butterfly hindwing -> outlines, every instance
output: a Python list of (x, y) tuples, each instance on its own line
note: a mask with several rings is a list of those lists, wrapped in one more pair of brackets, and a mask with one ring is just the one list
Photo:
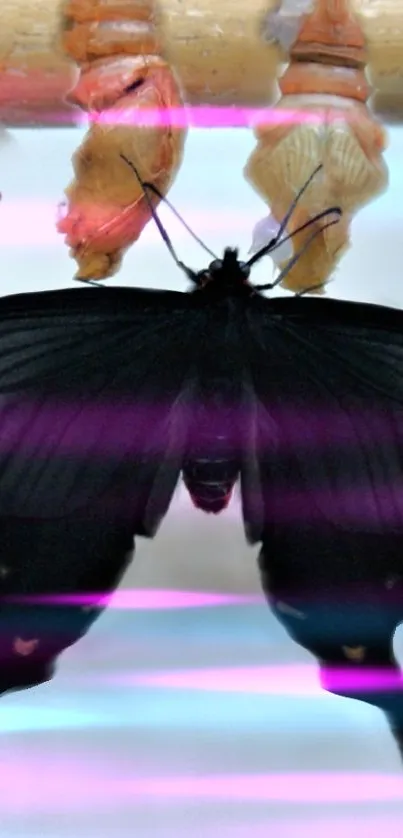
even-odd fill
[[(293, 637), (321, 661), (323, 683), (329, 690), (372, 702), (386, 711), (393, 726), (403, 738), (403, 707), (401, 692), (386, 690), (367, 679), (361, 688), (355, 674), (365, 666), (373, 673), (388, 670), (393, 679), (399, 673), (393, 651), (393, 633), (403, 618), (403, 312), (339, 301), (295, 298), (256, 302), (249, 312), (249, 330), (245, 345), (254, 398), (253, 442), (242, 477), (248, 505), (244, 505), (247, 532), (253, 541), (261, 541), (260, 567), (263, 586), (275, 613)], [(343, 682), (335, 680), (334, 669), (345, 672), (348, 665), (353, 673)]]

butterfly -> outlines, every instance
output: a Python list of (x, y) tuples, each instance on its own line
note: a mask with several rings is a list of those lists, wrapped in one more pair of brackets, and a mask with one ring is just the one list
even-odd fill
[[(263, 588), (273, 611), (294, 639), (318, 658), (325, 688), (377, 704), (387, 714), (398, 741), (403, 737), (403, 717), (399, 668), (393, 653), (393, 632), (403, 617), (403, 312), (385, 307), (306, 296), (270, 297), (263, 294), (281, 282), (282, 274), (269, 286), (256, 286), (249, 280), (254, 263), (286, 240), (285, 229), (298, 199), (317, 173), (317, 169), (293, 202), (274, 239), (244, 263), (230, 247), (205, 270), (195, 272), (180, 261), (154, 207), (151, 212), (169, 250), (191, 285), (187, 292), (99, 286), (16, 295), (0, 298), (0, 692), (29, 687), (52, 678), (58, 654), (85, 634), (119, 582), (130, 561), (136, 536), (154, 538), (182, 476), (195, 505), (216, 515), (227, 506), (234, 484), (239, 483), (246, 537), (251, 544), (260, 544), (259, 564)], [(334, 206), (313, 219), (336, 224), (341, 212)], [(72, 599), (70, 608), (57, 605), (63, 597)], [(145, 195), (156, 188), (142, 182)]]

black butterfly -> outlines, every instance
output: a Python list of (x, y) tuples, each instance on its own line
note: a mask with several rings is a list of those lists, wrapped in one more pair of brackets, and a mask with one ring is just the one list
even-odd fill
[[(294, 638), (319, 658), (325, 687), (378, 705), (386, 711), (398, 738), (403, 736), (403, 704), (391, 639), (403, 616), (403, 312), (378, 306), (307, 297), (265, 298), (260, 291), (280, 283), (257, 287), (248, 282), (252, 265), (279, 244), (299, 194), (273, 241), (245, 263), (229, 248), (204, 271), (194, 272), (179, 261), (154, 209), (153, 216), (177, 263), (193, 284), (191, 293), (108, 287), (23, 294), (0, 299), (0, 623), (1, 639), (0, 692), (21, 688), (48, 680), (57, 654), (84, 634), (102, 609), (99, 600), (92, 611), (79, 606), (59, 608), (51, 596), (113, 591), (127, 566), (135, 535), (153, 537), (168, 508), (181, 473), (196, 506), (215, 513), (225, 508), (234, 485), (239, 478), (246, 535), (250, 543), (261, 543), (260, 564), (263, 587), (274, 611)], [(39, 603), (38, 596), (49, 595), (49, 604)], [(341, 214), (335, 207), (314, 220), (330, 214)], [(349, 670), (338, 681), (338, 668)], [(397, 676), (392, 691), (389, 676)]]

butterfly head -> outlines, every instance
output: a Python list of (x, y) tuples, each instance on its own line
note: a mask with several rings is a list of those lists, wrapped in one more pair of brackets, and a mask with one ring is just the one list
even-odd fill
[(198, 286), (202, 288), (213, 283), (216, 289), (220, 288), (229, 291), (244, 288), (248, 281), (250, 270), (247, 264), (238, 260), (238, 249), (226, 248), (222, 259), (214, 259), (210, 264), (208, 268), (198, 273)]

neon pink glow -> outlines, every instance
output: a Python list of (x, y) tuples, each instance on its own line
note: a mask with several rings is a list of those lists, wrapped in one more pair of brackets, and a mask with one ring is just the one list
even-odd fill
[(318, 667), (313, 665), (281, 665), (274, 666), (223, 668), (158, 672), (115, 675), (108, 675), (107, 680), (108, 684), (119, 685), (136, 685), (189, 690), (272, 695), (296, 695), (310, 698), (323, 696), (323, 691), (319, 682)]
[(341, 774), (329, 773), (312, 774), (291, 773), (256, 775), (251, 774), (239, 775), (213, 775), (198, 777), (187, 776), (168, 778), (137, 779), (119, 783), (120, 789), (139, 797), (154, 797), (185, 798), (217, 800), (267, 801), (273, 803), (285, 802), (294, 804), (343, 803), (401, 801), (403, 797), (403, 777), (392, 775), (380, 775), (345, 773)]
[[(54, 452), (56, 440), (58, 454), (95, 456), (101, 454), (136, 455), (150, 448), (150, 428), (154, 430), (155, 450), (166, 453), (166, 440), (159, 427), (169, 413), (173, 427), (180, 422), (187, 424), (187, 444), (198, 446), (200, 438), (208, 434), (214, 442), (214, 428), (225, 429), (226, 437), (220, 444), (220, 452), (230, 456), (239, 454), (245, 447), (245, 424), (252, 422), (250, 410), (233, 405), (213, 409), (196, 399), (184, 409), (176, 408), (173, 415), (171, 402), (146, 400), (142, 392), (134, 398), (130, 391), (130, 376), (125, 391), (114, 401), (100, 401), (89, 394), (86, 402), (79, 407), (80, 422), (77, 428), (77, 400), (63, 401), (56, 396), (49, 398), (39, 411), (36, 401), (21, 401), (3, 421), (0, 450), (12, 450), (17, 443), (20, 452), (32, 452), (41, 457), (46, 450)], [(301, 451), (333, 450), (334, 445), (343, 446), (346, 453), (356, 448), (356, 426), (359, 422), (366, 425), (375, 445), (379, 441), (402, 442), (403, 436), (376, 410), (363, 409), (352, 412), (347, 422), (343, 415), (318, 408), (314, 401), (305, 409), (286, 401), (291, 397), (283, 395), (284, 404), (279, 404), (274, 400), (260, 412), (261, 424), (259, 452), (289, 451), (291, 445)], [(5, 370), (11, 381), (19, 382), (25, 376), (23, 363), (16, 364), (10, 350), (9, 370)], [(121, 320), (130, 324), (132, 314), (135, 310), (136, 297), (131, 295), (131, 289), (124, 289), (127, 296), (127, 312), (122, 311)], [(172, 450), (182, 450), (182, 438), (177, 433), (178, 441), (170, 443)], [(201, 409), (203, 423), (195, 424), (195, 412)], [(53, 372), (53, 360), (49, 357), (48, 371)], [(129, 351), (131, 346), (129, 335), (127, 346)], [(339, 496), (349, 495), (347, 490)], [(361, 491), (352, 487), (351, 492)], [(77, 344), (81, 338), (77, 332)], [(96, 333), (90, 337), (96, 340)]]
[(61, 243), (61, 237), (56, 228), (56, 206), (48, 202), (38, 200), (30, 201), (22, 198), (20, 201), (8, 200), (6, 195), (3, 195), (3, 200), (0, 204), (0, 247), (14, 247), (19, 246), (23, 243), (25, 247), (36, 247)]
[[(279, 817), (273, 817), (273, 810), (266, 816), (259, 817), (259, 813), (247, 815), (245, 811), (239, 813), (236, 825), (235, 818), (222, 816), (217, 821), (217, 826), (210, 826), (203, 824), (203, 838), (268, 838), (272, 835), (276, 838), (342, 838), (379, 838), (383, 836), (390, 838), (401, 838), (402, 830), (402, 816), (398, 814), (392, 815), (383, 810), (383, 814), (375, 814), (372, 807), (372, 812), (363, 814), (362, 809), (355, 808), (353, 815), (340, 816), (335, 814), (334, 809), (326, 816), (319, 817), (318, 810), (311, 811), (305, 810), (303, 816), (300, 810), (292, 812), (286, 817), (283, 812)], [(177, 829), (166, 833), (166, 838), (181, 838)]]
[[(132, 590), (120, 590), (112, 595), (107, 595), (96, 592), (84, 595), (73, 595), (10, 597), (4, 596), (1, 600), (16, 603), (43, 604), (66, 606), (93, 606), (102, 607), (103, 602), (110, 608), (120, 610), (163, 610), (197, 608), (252, 604), (261, 603), (264, 598), (256, 596), (233, 595), (198, 592), (150, 589), (134, 589)], [(112, 596), (110, 605), (107, 601)]]
[[(125, 109), (112, 108), (98, 113), (93, 112), (89, 114), (89, 121), (100, 124), (172, 127), (177, 128), (222, 128), (251, 127), (255, 125), (291, 125), (304, 123), (319, 124), (324, 122), (323, 113), (313, 111), (307, 112), (300, 109), (283, 109), (268, 107), (259, 109), (234, 107), (196, 106), (191, 106), (182, 108), (162, 109), (129, 108)], [(328, 116), (329, 109), (326, 109), (326, 122), (332, 121), (332, 116)]]
[(42, 119), (50, 121), (53, 125), (56, 121), (61, 125), (68, 125), (84, 127), (89, 122), (115, 125), (154, 126), (184, 128), (243, 128), (258, 125), (289, 125), (305, 123), (316, 124), (330, 123), (335, 119), (340, 119), (340, 109), (323, 108), (311, 111), (271, 107), (259, 108), (251, 108), (216, 106), (188, 106), (170, 109), (136, 108), (110, 108), (99, 113), (94, 111), (85, 116), (75, 113), (73, 115), (64, 113), (58, 115), (54, 112), (48, 114)]
[(347, 668), (334, 670), (331, 674), (320, 672), (317, 665), (273, 665), (275, 666), (222, 668), (144, 673), (114, 675), (108, 676), (108, 684), (136, 685), (203, 691), (296, 696), (311, 698), (323, 695), (323, 689), (343, 691), (354, 693), (362, 691), (376, 692), (403, 689), (403, 682), (401, 674), (374, 669)]
[[(139, 453), (152, 451), (157, 459), (173, 456), (182, 460), (185, 447), (200, 449), (200, 437), (208, 442), (208, 451), (215, 453), (214, 428), (226, 429), (219, 445), (219, 457), (236, 458), (245, 451), (245, 429), (251, 420), (249, 412), (234, 406), (213, 410), (197, 401), (171, 414), (169, 403), (147, 402), (142, 392), (133, 401), (129, 375), (125, 384), (127, 392), (116, 402), (100, 402), (88, 395), (88, 401), (79, 407), (79, 422), (76, 399), (64, 404), (56, 399), (38, 408), (35, 402), (22, 402), (12, 406), (2, 420), (0, 453), (18, 450), (20, 457), (26, 456), (28, 469), (35, 468), (35, 459), (57, 456), (60, 460), (59, 480), (63, 481), (66, 454), (84, 458), (84, 465), (112, 455), (120, 462), (125, 457), (132, 457), (135, 463)], [(271, 479), (262, 489), (263, 500), (267, 510), (266, 523), (287, 524), (312, 523), (323, 527), (327, 522), (352, 528), (368, 527), (378, 531), (380, 525), (401, 527), (403, 515), (403, 481), (398, 474), (394, 483), (388, 480), (383, 484), (379, 481), (375, 486), (364, 480), (361, 484), (361, 471), (352, 465), (350, 485), (333, 485), (326, 479), (323, 485), (310, 486), (310, 478), (301, 465), (301, 476), (296, 478), (296, 485), (286, 484), (278, 476), (278, 458)], [(337, 413), (318, 411), (313, 401), (301, 415), (295, 406), (288, 404), (284, 393), (285, 408), (275, 402), (267, 405), (261, 425), (265, 429), (260, 436), (258, 454), (263, 459), (288, 448), (296, 454), (314, 449), (318, 453), (339, 444), (339, 455), (348, 459), (349, 451), (356, 449), (356, 425), (365, 422), (368, 445), (371, 436), (373, 446), (391, 443), (395, 446), (401, 434), (376, 411), (353, 411), (347, 421)], [(16, 358), (11, 349), (8, 355), (9, 368), (3, 372), (8, 388), (14, 384), (21, 386), (27, 373), (16, 348)], [(103, 503), (103, 515), (107, 504), (120, 516), (131, 515), (135, 499), (134, 496), (113, 497), (113, 489)], [(131, 323), (131, 289), (126, 289), (128, 304), (122, 319)], [(50, 354), (42, 374), (58, 372)], [(77, 491), (73, 505), (78, 506), (89, 499)], [(250, 505), (259, 508), (261, 496), (254, 497), (251, 490), (249, 494)], [(172, 431), (168, 450), (166, 432), (168, 415)], [(196, 425), (194, 418), (202, 405), (204, 413)], [(11, 502), (7, 514), (16, 514)], [(186, 428), (186, 444), (180, 430)], [(41, 510), (35, 509), (35, 515), (41, 516)], [(96, 333), (92, 338), (96, 348)], [(128, 352), (132, 345), (128, 337)], [(90, 500), (96, 507), (96, 497)]]
[(369, 691), (373, 692), (384, 691), (401, 691), (403, 688), (403, 679), (400, 671), (368, 669), (357, 664), (355, 668), (339, 668), (322, 670), (320, 673), (320, 680), (324, 689), (337, 692), (342, 691), (350, 692)]
[(400, 838), (402, 827), (402, 816), (398, 814), (392, 815), (385, 811), (381, 814), (367, 813), (363, 814), (362, 810), (355, 810), (353, 815), (341, 817), (333, 812), (325, 817), (319, 817), (317, 811), (310, 817), (307, 812), (302, 820), (300, 811), (289, 818), (284, 817), (278, 818), (271, 817), (264, 825), (243, 826), (237, 827), (231, 824), (228, 830), (223, 831), (219, 828), (214, 832), (203, 832), (204, 838), (267, 838), (271, 835), (280, 838), (341, 838), (379, 838), (383, 836), (390, 838)]
[(85, 758), (80, 761), (52, 755), (52, 761), (30, 760), (27, 752), (22, 760), (13, 759), (11, 754), (1, 761), (2, 816), (25, 809), (31, 816), (49, 808), (58, 812), (91, 811), (96, 804), (98, 812), (113, 809), (118, 803), (143, 804), (150, 798), (174, 804), (187, 800), (250, 802), (269, 802), (273, 804), (305, 805), (320, 804), (348, 804), (401, 803), (403, 796), (403, 779), (402, 775), (351, 772), (307, 773), (302, 772), (255, 774), (210, 774), (206, 776), (131, 776), (127, 766), (121, 778), (118, 765), (108, 774)]
[[(57, 218), (57, 205), (39, 200), (31, 201), (23, 198), (19, 201), (9, 200), (3, 194), (3, 203), (0, 203), (0, 247), (15, 247), (23, 244), (30, 247), (59, 246), (63, 241), (63, 236), (56, 230)], [(181, 208), (182, 213), (186, 213), (186, 220), (192, 229), (203, 230), (203, 235), (208, 234), (216, 235), (221, 231), (226, 235), (229, 229), (234, 240), (247, 229), (251, 229), (256, 218), (246, 222), (244, 213), (229, 210), (224, 213), (211, 209), (204, 211), (198, 211), (188, 205), (185, 210)], [(141, 245), (152, 245), (156, 242), (161, 248), (161, 241), (158, 231), (149, 223), (141, 233)], [(175, 241), (188, 240), (188, 233), (180, 227), (174, 217), (168, 222), (163, 222), (168, 224), (171, 231), (175, 230)], [(111, 283), (120, 284), (116, 277)], [(202, 253), (200, 264), (204, 264), (204, 258)], [(187, 283), (184, 279), (183, 288)]]

